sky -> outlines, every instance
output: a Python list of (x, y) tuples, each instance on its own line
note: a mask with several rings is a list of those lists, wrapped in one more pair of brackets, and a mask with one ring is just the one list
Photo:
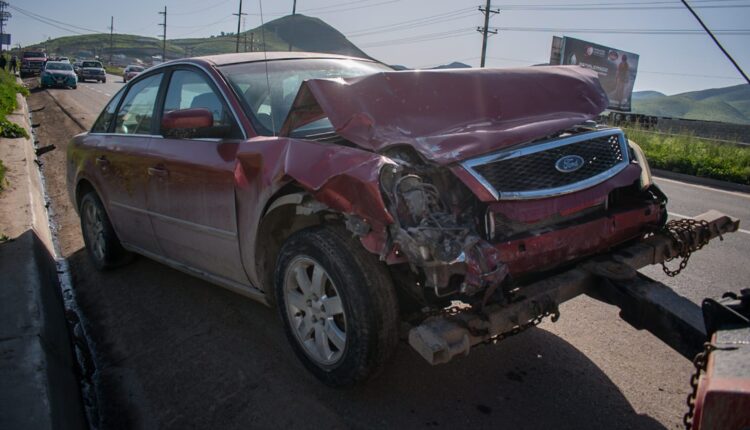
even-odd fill
[[(634, 90), (655, 90), (668, 94), (741, 84), (745, 81), (679, 0), (493, 0), (491, 8), (500, 12), (491, 16), (490, 25), (499, 31), (488, 39), (486, 66), (491, 67), (516, 67), (548, 62), (552, 35), (570, 36), (641, 55)], [(483, 0), (297, 0), (297, 12), (319, 18), (340, 31), (369, 55), (389, 64), (399, 64), (413, 68), (428, 67), (458, 61), (479, 67), (482, 37), (476, 28), (483, 25), (483, 15), (478, 9)], [(13, 44), (26, 45), (61, 36), (109, 31), (110, 17), (114, 16), (114, 32), (161, 37), (161, 11), (166, 5), (168, 13), (167, 38), (200, 37), (236, 31), (239, 0), (63, 0), (8, 0), (11, 16), (4, 31), (11, 34)], [(750, 75), (750, 0), (689, 0), (692, 6), (746, 73)], [(292, 12), (294, 0), (243, 0), (244, 28), (249, 29)]]

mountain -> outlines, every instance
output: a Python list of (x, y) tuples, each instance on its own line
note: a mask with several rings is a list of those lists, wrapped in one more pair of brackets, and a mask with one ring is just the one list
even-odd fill
[(689, 92), (669, 96), (653, 91), (634, 92), (633, 97), (633, 112), (649, 115), (724, 122), (742, 124), (750, 124), (750, 85), (746, 84)]
[[(369, 58), (366, 54), (349, 41), (344, 35), (318, 18), (298, 14), (274, 20), (240, 34), (240, 50), (244, 51), (245, 45), (255, 51), (285, 51), (291, 49), (295, 51), (311, 51), (355, 56)], [(90, 58), (96, 56), (107, 59), (110, 54), (110, 34), (92, 34), (88, 35), (62, 37), (26, 47), (22, 49), (45, 49), (49, 54), (79, 58)], [(168, 39), (166, 45), (167, 59), (235, 52), (237, 40), (236, 34), (225, 34), (204, 38), (190, 38)], [(112, 38), (112, 53), (114, 62), (127, 62), (137, 58), (145, 60), (162, 53), (162, 39), (124, 34), (114, 34)]]
[(637, 91), (632, 93), (632, 101), (639, 100), (647, 100), (661, 97), (665, 97), (666, 95), (660, 92), (656, 91)]
[(460, 62), (451, 62), (453, 63), (442, 65), (430, 68), (435, 70), (442, 69), (450, 69), (467, 68), (471, 68), (471, 66), (467, 64)]

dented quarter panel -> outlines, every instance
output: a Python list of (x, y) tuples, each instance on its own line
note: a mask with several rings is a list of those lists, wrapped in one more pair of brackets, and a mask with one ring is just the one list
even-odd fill
[(338, 134), (359, 146), (374, 151), (380, 151), (392, 145), (407, 144), (415, 148), (425, 159), (443, 165), (514, 145), (542, 138), (593, 118), (607, 107), (607, 98), (594, 72), (575, 66), (544, 66), (535, 68), (387, 72), (353, 78), (331, 80), (317, 79), (307, 81), (303, 84), (282, 130), (283, 134), (317, 119), (328, 117)]

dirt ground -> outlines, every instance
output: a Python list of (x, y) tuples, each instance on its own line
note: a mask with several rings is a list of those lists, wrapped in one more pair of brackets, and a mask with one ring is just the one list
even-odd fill
[(82, 129), (62, 111), (47, 91), (34, 91), (28, 100), (41, 145), (55, 144), (57, 149), (41, 157), (62, 251), (69, 260), (79, 304), (90, 323), (97, 369), (94, 379), (97, 387), (98, 423), (99, 428), (417, 428), (426, 427), (516, 429), (561, 428), (654, 429), (680, 427), (691, 364), (646, 333), (636, 332), (618, 319), (616, 309), (583, 298), (563, 305), (561, 322), (547, 323), (496, 345), (477, 348), (467, 357), (442, 366), (430, 367), (403, 342), (388, 369), (365, 387), (337, 391), (321, 385), (302, 368), (289, 348), (274, 310), (144, 258), (113, 272), (96, 272), (85, 255), (77, 215), (68, 198), (65, 180), (65, 150), (68, 140)]

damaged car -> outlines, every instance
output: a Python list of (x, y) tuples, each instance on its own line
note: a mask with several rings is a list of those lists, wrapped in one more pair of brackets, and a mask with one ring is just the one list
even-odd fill
[[(593, 257), (637, 243), (662, 227), (667, 219), (665, 195), (653, 184), (644, 153), (619, 130), (592, 122), (607, 107), (607, 98), (594, 72), (575, 66), (421, 71), (395, 71), (376, 61), (325, 54), (268, 52), (211, 56), (168, 62), (142, 72), (113, 97), (90, 130), (75, 137), (68, 148), (68, 190), (80, 217), (85, 246), (95, 267), (102, 270), (116, 268), (135, 252), (277, 308), (293, 350), (312, 373), (328, 385), (343, 386), (362, 382), (384, 366), (407, 326), (409, 342), (434, 365), (464, 353), (476, 343), (492, 341), (557, 312), (556, 300), (524, 300), (526, 288)], [(509, 316), (495, 311), (529, 303)]]

